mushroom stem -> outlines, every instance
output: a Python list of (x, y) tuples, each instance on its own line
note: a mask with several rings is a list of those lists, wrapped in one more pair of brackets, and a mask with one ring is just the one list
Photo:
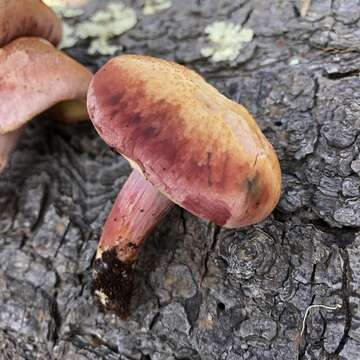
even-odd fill
[(12, 152), (15, 148), (19, 138), (21, 135), (23, 131), (23, 127), (21, 127), (21, 128), (3, 135), (0, 134), (0, 174), (2, 173), (6, 166)]
[(69, 100), (58, 103), (47, 111), (45, 114), (56, 120), (65, 123), (76, 123), (85, 121), (90, 119), (87, 110), (86, 103), (86, 99), (75, 99), (73, 100)]
[(161, 220), (171, 207), (173, 203), (161, 193), (136, 170), (133, 170), (116, 199), (112, 209), (105, 223), (98, 250), (94, 268), (93, 291), (105, 308), (115, 312), (121, 317), (125, 318), (128, 313), (133, 286), (133, 266), (140, 252), (140, 246), (146, 239), (153, 229)]

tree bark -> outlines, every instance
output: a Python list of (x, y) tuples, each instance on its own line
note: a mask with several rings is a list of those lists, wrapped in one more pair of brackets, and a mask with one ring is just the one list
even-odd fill
[[(360, 5), (355, 1), (311, 1), (306, 12), (301, 7), (302, 1), (264, 0), (173, 0), (170, 8), (152, 15), (143, 15), (139, 1), (126, 3), (137, 11), (138, 21), (135, 27), (112, 41), (128, 53), (147, 54), (177, 61), (195, 69), (223, 93), (247, 107), (277, 151), (283, 172), (283, 189), (280, 203), (271, 216), (260, 224), (239, 230), (226, 230), (196, 218), (177, 206), (170, 212), (146, 243), (136, 267), (136, 287), (130, 318), (125, 321), (99, 311), (91, 295), (91, 269), (102, 227), (118, 191), (131, 171), (126, 160), (109, 150), (89, 124), (65, 125), (54, 122), (49, 116), (28, 126), (7, 168), (0, 178), (0, 359), (170, 359), (249, 360), (329, 359), (356, 360), (360, 356), (359, 304), (360, 258), (360, 121), (360, 35), (359, 31)], [(209, 45), (204, 28), (216, 21), (232, 22), (254, 30), (254, 39), (241, 49), (234, 61), (214, 62), (200, 54), (201, 49)], [(83, 41), (66, 52), (95, 71), (110, 57), (87, 54), (88, 41)], [(309, 312), (304, 333), (300, 334), (306, 309), (313, 304), (342, 307), (336, 310), (312, 308)], [(96, 5), (94, 1), (88, 11), (94, 11)], [(98, 1), (100, 8), (106, 1)]]

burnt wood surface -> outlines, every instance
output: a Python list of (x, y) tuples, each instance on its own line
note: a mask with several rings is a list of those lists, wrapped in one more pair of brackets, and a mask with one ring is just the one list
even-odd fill
[[(127, 1), (137, 11), (138, 21), (135, 27), (113, 41), (122, 45), (127, 53), (147, 54), (177, 61), (198, 71), (224, 94), (248, 107), (277, 151), (283, 172), (283, 189), (281, 201), (271, 216), (260, 224), (239, 230), (225, 230), (197, 218), (176, 206), (146, 242), (137, 267), (136, 289), (130, 318), (125, 322), (111, 314), (99, 311), (90, 293), (91, 270), (101, 229), (113, 200), (131, 171), (127, 162), (108, 148), (89, 124), (63, 125), (43, 117), (28, 127), (6, 171), (0, 178), (0, 359), (56, 359), (197, 360), (201, 359), (246, 360), (338, 359), (355, 360), (360, 358), (360, 233), (360, 55), (360, 3), (356, 0), (313, 0), (305, 17), (301, 17), (302, 1), (284, 0), (173, 0), (171, 9), (149, 16), (142, 15), (140, 1)], [(200, 49), (206, 41), (205, 27), (217, 20), (231, 21), (253, 29), (255, 36), (234, 61), (214, 63), (200, 55)], [(109, 59), (104, 56), (91, 56), (86, 53), (87, 42), (83, 41), (67, 52), (94, 71)], [(304, 336), (300, 336), (304, 313), (310, 304), (341, 305), (339, 310), (311, 309), (307, 321)]]

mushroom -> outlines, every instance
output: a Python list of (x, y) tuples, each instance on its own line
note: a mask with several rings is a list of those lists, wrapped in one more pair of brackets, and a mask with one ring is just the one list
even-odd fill
[(47, 41), (43, 39), (26, 37), (15, 40), (0, 50), (0, 96), (2, 100), (0, 107), (0, 133), (3, 134), (17, 129), (35, 116), (58, 103), (69, 100), (86, 98), (86, 92), (92, 76), (91, 72), (74, 60), (55, 48)]
[[(14, 146), (21, 130), (28, 121), (56, 104), (69, 101), (66, 106), (85, 106), (88, 86), (93, 74), (83, 66), (57, 49), (45, 39), (26, 37), (17, 39), (0, 49), (0, 136), (0, 172), (5, 166), (11, 150)], [(68, 116), (62, 119), (67, 122), (73, 122), (79, 120), (77, 111), (73, 114), (68, 108), (63, 114)]]
[(259, 222), (269, 215), (279, 200), (281, 184), (280, 166), (276, 154), (252, 117), (245, 108), (222, 95), (195, 72), (175, 63), (147, 56), (123, 55), (110, 61), (96, 73), (89, 87), (87, 104), (90, 117), (98, 133), (108, 145), (126, 158), (133, 167), (133, 171), (117, 197), (103, 228), (94, 266), (93, 291), (103, 305), (123, 317), (127, 317), (133, 285), (133, 267), (139, 255), (141, 245), (174, 202), (193, 214), (227, 228), (237, 228)]
[[(86, 107), (86, 90), (91, 78), (92, 74), (82, 66), (54, 49), (49, 43), (41, 43), (41, 39), (23, 40), (14, 40), (26, 36), (31, 36), (46, 39), (56, 47), (62, 39), (62, 23), (55, 13), (40, 0), (0, 0), (0, 47), (6, 46), (0, 50), (0, 95), (4, 96), (0, 104), (0, 174), (4, 169), (13, 150), (24, 128), (22, 125), (54, 104), (55, 106), (48, 110), (48, 115), (55, 119), (68, 123), (83, 121), (88, 119)], [(49, 67), (44, 67), (44, 59)], [(70, 75), (66, 72), (71, 68)], [(53, 90), (52, 86), (57, 86)], [(50, 71), (54, 71), (53, 75)]]
[(58, 45), (62, 37), (62, 26), (61, 21), (53, 11), (40, 0), (0, 0), (0, 47), (4, 46), (16, 38), (24, 36), (32, 36), (44, 38), (56, 46)]

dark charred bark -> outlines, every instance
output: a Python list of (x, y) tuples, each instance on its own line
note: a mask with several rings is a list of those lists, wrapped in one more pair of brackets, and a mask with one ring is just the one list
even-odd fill
[[(91, 294), (91, 271), (102, 226), (118, 191), (131, 171), (126, 161), (109, 150), (89, 124), (75, 125), (60, 125), (48, 118), (35, 122), (28, 127), (6, 171), (0, 178), (0, 359), (202, 359), (251, 360), (330, 359), (357, 360), (360, 353), (360, 235), (360, 78), (360, 35), (359, 30), (360, 6), (357, 1), (313, 1), (306, 16), (300, 17), (300, 1), (234, 0), (211, 1), (173, 0), (171, 9), (146, 17), (141, 14), (140, 1), (127, 3), (138, 10), (137, 26), (115, 40), (129, 53), (147, 54), (175, 60), (196, 69), (225, 94), (245, 105), (256, 118), (279, 155), (283, 174), (283, 195), (277, 208), (267, 220), (258, 225), (236, 231), (219, 229), (175, 207), (146, 243), (136, 268), (134, 300), (127, 321), (99, 311)], [(255, 30), (255, 37), (233, 62), (213, 63), (201, 57), (200, 49), (206, 41), (205, 27), (217, 20), (231, 21)], [(95, 70), (109, 58), (86, 55), (86, 41), (67, 52)], [(304, 337), (300, 337), (303, 315), (310, 304), (343, 305), (338, 311), (312, 309), (307, 319)]]

